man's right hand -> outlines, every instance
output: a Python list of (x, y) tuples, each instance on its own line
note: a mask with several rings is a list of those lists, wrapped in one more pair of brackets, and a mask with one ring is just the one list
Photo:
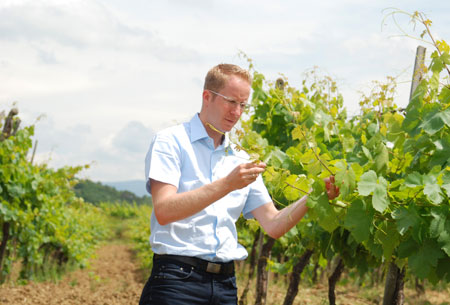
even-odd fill
[(265, 171), (266, 164), (262, 162), (252, 162), (250, 163), (244, 163), (237, 166), (226, 178), (227, 182), (232, 190), (240, 189), (245, 187), (256, 180), (259, 174)]

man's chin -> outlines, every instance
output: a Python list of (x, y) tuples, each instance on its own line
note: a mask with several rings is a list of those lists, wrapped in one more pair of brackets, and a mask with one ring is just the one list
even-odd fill
[(228, 121), (221, 127), (223, 127), (223, 131), (227, 132), (231, 131), (233, 127), (234, 127), (236, 123), (228, 122)]
[(222, 130), (225, 132), (230, 132), (234, 126), (234, 125), (230, 127), (231, 126), (226, 125), (228, 126), (224, 126), (224, 128)]

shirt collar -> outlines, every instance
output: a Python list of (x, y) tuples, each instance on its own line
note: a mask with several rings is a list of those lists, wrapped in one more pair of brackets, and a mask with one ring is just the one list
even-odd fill
[(209, 137), (204, 126), (199, 117), (198, 113), (194, 115), (194, 116), (189, 123), (190, 125), (190, 129), (191, 133), (190, 135), (191, 143), (192, 143), (201, 139)]
[[(205, 138), (209, 138), (209, 136), (204, 126), (199, 117), (198, 113), (194, 115), (194, 116), (189, 123), (190, 125), (191, 134), (190, 137), (191, 143)], [(225, 137), (223, 143), (218, 147), (223, 147), (224, 149), (229, 148), (231, 148), (231, 142), (229, 138), (229, 132), (225, 133)]]

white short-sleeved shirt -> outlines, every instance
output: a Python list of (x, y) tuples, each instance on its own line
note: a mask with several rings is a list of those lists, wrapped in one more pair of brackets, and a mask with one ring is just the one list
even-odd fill
[[(163, 226), (159, 224), (153, 211), (151, 217), (151, 230), (150, 243), (154, 253), (192, 256), (215, 262), (225, 262), (245, 259), (248, 255), (246, 249), (238, 243), (235, 223), (242, 212), (245, 218), (253, 218), (251, 211), (271, 201), (271, 198), (264, 184), (261, 175), (255, 181), (246, 187), (232, 192), (196, 214), (181, 220)], [(248, 162), (248, 155), (244, 152), (235, 150), (227, 137), (220, 146), (214, 148), (213, 139), (209, 137), (197, 113), (189, 122), (166, 129), (156, 134), (152, 141), (146, 157), (145, 165), (147, 188), (150, 192), (149, 178), (176, 186), (179, 193), (190, 191), (228, 175), (237, 165)]]

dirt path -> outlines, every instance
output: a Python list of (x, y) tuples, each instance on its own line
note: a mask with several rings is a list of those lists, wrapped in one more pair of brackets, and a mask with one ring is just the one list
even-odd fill
[[(68, 274), (58, 283), (38, 283), (32, 282), (27, 285), (5, 284), (0, 286), (0, 305), (23, 305), (27, 304), (42, 305), (137, 305), (144, 284), (146, 280), (135, 260), (130, 245), (118, 242), (112, 242), (104, 245), (98, 249), (96, 258), (92, 260), (90, 268), (75, 271)], [(382, 304), (383, 286), (365, 291), (348, 285), (337, 287), (337, 304)], [(442, 291), (427, 291), (425, 296), (417, 297), (412, 289), (406, 289), (406, 299), (405, 304), (424, 305), (434, 304), (449, 305), (450, 287)], [(301, 287), (295, 303), (296, 305), (327, 304), (327, 286), (318, 285), (314, 287)], [(286, 292), (286, 287), (282, 285), (270, 284), (267, 304), (279, 304), (280, 300), (283, 300)], [(253, 288), (249, 294), (249, 301), (253, 298)], [(242, 278), (238, 278), (239, 285), (243, 288)]]
[(104, 245), (96, 251), (97, 257), (93, 259), (89, 268), (75, 271), (67, 275), (58, 283), (31, 283), (25, 286), (15, 285), (13, 286), (8, 284), (0, 286), (0, 304), (8, 304), (20, 305), (24, 304), (43, 305), (99, 305), (106, 304), (110, 305), (137, 304), (145, 281), (136, 263), (133, 258), (133, 254), (129, 245), (118, 243), (113, 243)]

